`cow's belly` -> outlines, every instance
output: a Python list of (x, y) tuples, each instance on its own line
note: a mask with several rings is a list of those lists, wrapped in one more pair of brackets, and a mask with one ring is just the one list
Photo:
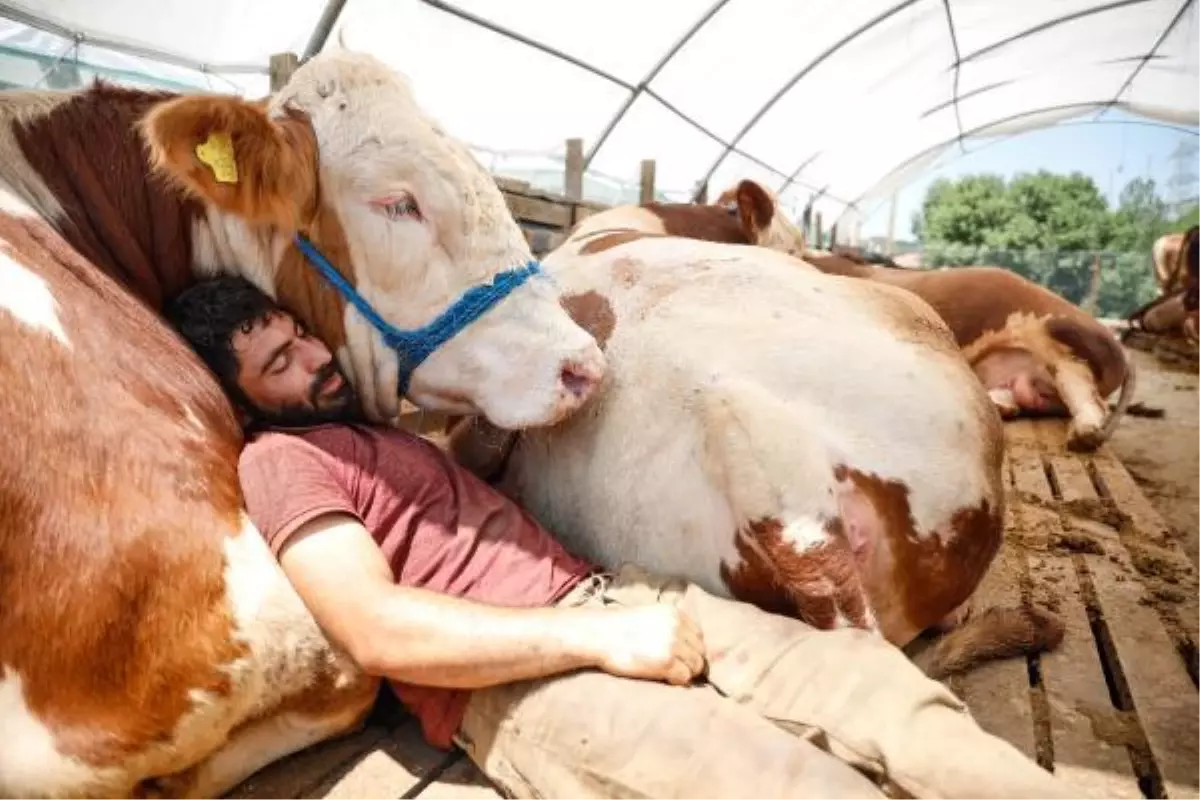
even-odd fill
[(503, 489), (516, 498), (573, 553), (611, 569), (629, 561), (661, 573), (685, 578), (716, 594), (729, 594), (720, 577), (720, 565), (736, 559), (735, 538), (737, 525), (727, 497), (704, 470), (696, 421), (682, 414), (667, 427), (651, 405), (642, 401), (642, 392), (607, 391), (591, 411), (552, 431), (526, 431), (510, 459)]

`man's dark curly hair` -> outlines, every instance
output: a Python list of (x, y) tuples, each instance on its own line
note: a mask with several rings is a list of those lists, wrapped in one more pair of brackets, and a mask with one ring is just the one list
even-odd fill
[(238, 330), (252, 326), (280, 308), (273, 300), (245, 278), (234, 276), (223, 276), (200, 282), (185, 290), (165, 307), (164, 314), (168, 321), (183, 337), (215, 374), (223, 388), (231, 398), (245, 407), (251, 406), (237, 384), (238, 362), (232, 347), (232, 336)]

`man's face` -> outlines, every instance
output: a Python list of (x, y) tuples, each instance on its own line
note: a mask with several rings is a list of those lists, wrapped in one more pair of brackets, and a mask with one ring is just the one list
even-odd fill
[(247, 324), (233, 334), (231, 344), (238, 363), (237, 383), (252, 408), (248, 409), (258, 421), (277, 425), (300, 426), (359, 417), (358, 401), (353, 389), (326, 346), (289, 314), (278, 310), (263, 320)]

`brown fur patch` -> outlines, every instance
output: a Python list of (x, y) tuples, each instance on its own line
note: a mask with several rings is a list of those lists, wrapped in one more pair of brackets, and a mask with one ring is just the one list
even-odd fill
[(583, 293), (563, 296), (560, 300), (560, 304), (576, 323), (594, 337), (599, 345), (603, 349), (616, 327), (617, 319), (611, 305), (606, 297), (593, 290), (589, 290)]
[(759, 234), (770, 226), (775, 210), (774, 200), (755, 181), (742, 180), (736, 188), (736, 206), (743, 230), (749, 240), (756, 241)]
[(656, 215), (661, 219), (667, 235), (722, 243), (739, 244), (752, 244), (741, 224), (739, 217), (732, 215), (726, 210), (718, 206), (708, 205), (657, 203), (650, 203), (642, 206)]
[(108, 764), (170, 737), (179, 719), (193, 707), (192, 690), (227, 693), (230, 679), (219, 667), (246, 652), (234, 638), (224, 590), (224, 539), (241, 528), (241, 497), (236, 468), (242, 436), (228, 400), (198, 358), (145, 306), (69, 246), (43, 221), (0, 214), (0, 242), (8, 255), (47, 282), (70, 347), (0, 311), (0, 372), (6, 389), (0, 393), (0, 419), (10, 457), (0, 460), (0, 655), (0, 663), (22, 675), (25, 699), (32, 713), (54, 733), (59, 751), (96, 765)]
[[(892, 558), (892, 573), (882, 577), (888, 592), (897, 598), (907, 621), (917, 632), (932, 626), (968, 599), (974, 591), (999, 549), (1003, 531), (1003, 511), (989, 507), (985, 500), (979, 508), (960, 509), (950, 520), (950, 529), (940, 536), (928, 535), (920, 539), (915, 531), (909, 500), (909, 488), (903, 484), (839, 465), (834, 474), (839, 481), (849, 481), (868, 499), (883, 522), (887, 546)], [(882, 594), (881, 587), (871, 586), (872, 594)]]
[(90, 261), (156, 309), (191, 283), (191, 239), (193, 222), (201, 212), (198, 202), (184, 199), (148, 173), (142, 141), (137, 134), (136, 122), (147, 110), (171, 97), (167, 94), (99, 85), (62, 102), (46, 115), (11, 124), (22, 154), (55, 196), (65, 212), (65, 218), (53, 221), (72, 246)]
[(804, 251), (801, 260), (815, 267), (823, 273), (848, 277), (871, 278), (874, 274), (873, 268), (840, 255), (810, 251)]
[[(346, 301), (338, 291), (309, 263), (304, 254), (293, 244), (282, 255), (275, 278), (277, 296), (286, 307), (306, 322), (307, 326), (335, 353), (346, 343), (345, 319)], [(327, 207), (322, 207), (306, 231), (307, 236), (326, 258), (351, 285), (356, 284), (352, 270), (348, 274), (347, 269), (351, 263), (349, 247), (342, 227), (335, 211)]]
[(771, 612), (797, 617), (819, 629), (828, 630), (836, 626), (839, 613), (857, 627), (866, 627), (868, 607), (853, 556), (842, 530), (841, 521), (835, 518), (826, 523), (827, 541), (820, 547), (802, 553), (783, 539), (783, 524), (773, 517), (751, 522), (744, 532), (736, 536), (735, 543), (742, 561), (735, 569), (721, 565), (721, 577), (735, 598), (757, 605)]
[[(186, 96), (158, 104), (145, 117), (140, 127), (148, 144), (153, 169), (179, 184), (182, 188), (255, 225), (274, 225), (288, 232), (303, 228), (318, 208), (318, 160), (317, 143), (307, 115), (290, 109), (284, 118), (273, 120), (266, 115), (265, 101), (251, 103), (234, 97), (208, 96)], [(210, 169), (194, 152), (213, 132), (227, 133), (232, 141), (238, 173), (237, 184), (219, 183)]]
[(723, 562), (720, 566), (720, 576), (734, 598), (749, 603), (769, 612), (795, 618), (799, 615), (795, 600), (781, 583), (773, 567), (765, 561), (759, 550), (749, 544), (746, 538), (751, 538), (757, 542), (760, 537), (778, 537), (783, 529), (778, 520), (767, 519), (750, 523), (745, 534), (735, 533), (735, 546), (742, 561), (733, 569)]
[(624, 244), (646, 238), (661, 238), (666, 234), (661, 234), (630, 230), (621, 230), (603, 234), (591, 239), (579, 249), (580, 254), (587, 255), (603, 252)]

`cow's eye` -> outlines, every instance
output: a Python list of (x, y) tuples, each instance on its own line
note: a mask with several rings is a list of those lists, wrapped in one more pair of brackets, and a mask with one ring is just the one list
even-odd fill
[(421, 219), (420, 209), (414, 198), (406, 193), (398, 196), (392, 196), (371, 201), (371, 206), (390, 220), (396, 220), (404, 218)]

